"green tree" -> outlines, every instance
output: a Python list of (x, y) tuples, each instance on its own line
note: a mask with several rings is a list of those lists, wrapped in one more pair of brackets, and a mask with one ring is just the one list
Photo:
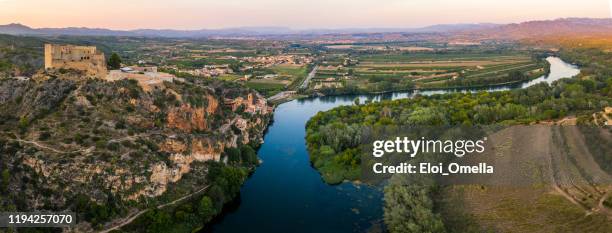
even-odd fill
[(241, 147), (241, 155), (243, 163), (249, 165), (257, 165), (259, 162), (256, 151), (251, 147), (249, 145), (245, 145)]
[(21, 117), (19, 121), (19, 127), (23, 129), (27, 128), (29, 124), (29, 122), (28, 117), (24, 115), (24, 116)]
[(406, 123), (410, 125), (442, 125), (446, 120), (444, 115), (439, 109), (435, 109), (431, 107), (417, 107), (410, 115)]
[(234, 147), (230, 147), (225, 149), (225, 153), (230, 163), (239, 163), (241, 159), (241, 154), (239, 149)]
[(148, 223), (146, 226), (146, 232), (156, 233), (159, 232), (167, 232), (167, 228), (172, 224), (172, 220), (170, 215), (167, 213), (161, 210), (153, 209), (152, 211), (148, 211), (145, 215), (144, 217), (145, 221), (144, 222)]
[(8, 169), (4, 169), (1, 174), (2, 178), (2, 192), (7, 192), (10, 180), (10, 173)]
[(390, 232), (395, 233), (438, 232), (445, 232), (445, 228), (440, 216), (433, 212), (433, 202), (429, 196), (430, 188), (425, 186), (415, 185), (390, 185), (385, 188), (385, 193), (384, 220), (388, 227)]
[(108, 64), (108, 66), (112, 69), (117, 69), (121, 68), (121, 63), (122, 61), (120, 57), (117, 53), (113, 53), (109, 59)]
[(229, 66), (229, 67), (233, 72), (237, 72), (240, 71), (240, 70), (242, 66), (242, 64), (240, 63), (231, 63)]
[(216, 211), (215, 207), (211, 198), (207, 196), (204, 196), (200, 201), (198, 207), (198, 213), (201, 218), (206, 222), (207, 222), (215, 215)]
[(209, 189), (208, 194), (213, 202), (214, 204), (214, 208), (218, 211), (220, 211), (222, 209), (223, 205), (226, 201), (226, 198), (223, 190), (219, 185), (215, 185), (213, 184)]

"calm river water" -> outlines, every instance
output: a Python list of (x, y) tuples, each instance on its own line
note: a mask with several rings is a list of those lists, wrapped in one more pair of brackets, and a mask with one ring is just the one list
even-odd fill
[[(305, 143), (305, 123), (319, 111), (325, 111), (338, 106), (352, 104), (355, 96), (363, 100), (368, 98), (373, 100), (409, 98), (415, 92), (400, 92), (375, 95), (353, 95), (321, 97), (296, 100), (279, 105), (275, 110), (274, 121), (264, 138), (265, 142), (257, 153), (263, 162), (242, 187), (240, 197), (231, 209), (218, 219), (206, 232), (225, 233), (268, 232), (290, 233), (311, 232), (363, 232), (380, 229), (382, 222), (382, 214), (383, 195), (381, 188), (345, 183), (338, 185), (326, 185), (315, 169), (311, 167)], [(524, 83), (483, 89), (420, 91), (419, 94), (427, 95), (445, 93), (455, 91), (496, 91), (523, 88), (542, 82), (550, 83), (556, 80), (576, 75), (580, 72), (577, 67), (567, 63), (556, 57), (548, 57), (548, 61), (551, 65), (550, 74)]]

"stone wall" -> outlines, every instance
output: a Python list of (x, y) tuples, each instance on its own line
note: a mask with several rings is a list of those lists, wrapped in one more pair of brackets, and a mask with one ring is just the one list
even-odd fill
[(104, 78), (107, 73), (106, 62), (104, 54), (98, 51), (95, 46), (83, 46), (65, 45), (45, 44), (45, 70), (62, 69), (71, 69), (83, 71), (89, 76), (92, 76), (100, 78)]

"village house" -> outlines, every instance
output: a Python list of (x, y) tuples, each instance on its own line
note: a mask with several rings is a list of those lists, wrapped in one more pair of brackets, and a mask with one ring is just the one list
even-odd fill
[(274, 56), (267, 56), (249, 57), (245, 57), (240, 60), (245, 62), (258, 63), (258, 67), (269, 67), (275, 65), (285, 64), (289, 64), (293, 65), (311, 63), (313, 58), (307, 56), (285, 55), (276, 55)]
[[(234, 99), (225, 99), (224, 104), (229, 107), (231, 107), (232, 111), (236, 111), (239, 107), (243, 106), (245, 112), (252, 114), (265, 114), (269, 113), (273, 111), (273, 109), (267, 105), (266, 99), (261, 96), (257, 94), (257, 95), (250, 93), (245, 100), (243, 97), (238, 97)], [(257, 97), (257, 101), (256, 98), (254, 98)]]
[(234, 71), (226, 64), (222, 64), (224, 65), (205, 65), (202, 69), (186, 70), (179, 70), (179, 72), (189, 73), (190, 74), (195, 76), (208, 77), (215, 77), (221, 75), (234, 73)]

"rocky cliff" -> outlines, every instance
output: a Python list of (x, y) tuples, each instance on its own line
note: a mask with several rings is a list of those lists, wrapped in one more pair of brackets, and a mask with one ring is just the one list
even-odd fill
[[(127, 80), (108, 82), (97, 80), (76, 81), (52, 78), (43, 81), (0, 79), (0, 168), (3, 174), (0, 207), (5, 210), (61, 210), (78, 208), (79, 203), (83, 202), (101, 206), (118, 203), (143, 208), (151, 201), (155, 202), (166, 193), (171, 185), (181, 181), (190, 172), (206, 174), (206, 161), (224, 161), (224, 149), (260, 141), (271, 114), (264, 98), (251, 90), (219, 82), (196, 80), (182, 82), (166, 83), (161, 87), (146, 92), (135, 82)], [(224, 103), (235, 99), (248, 99), (237, 106)]]

